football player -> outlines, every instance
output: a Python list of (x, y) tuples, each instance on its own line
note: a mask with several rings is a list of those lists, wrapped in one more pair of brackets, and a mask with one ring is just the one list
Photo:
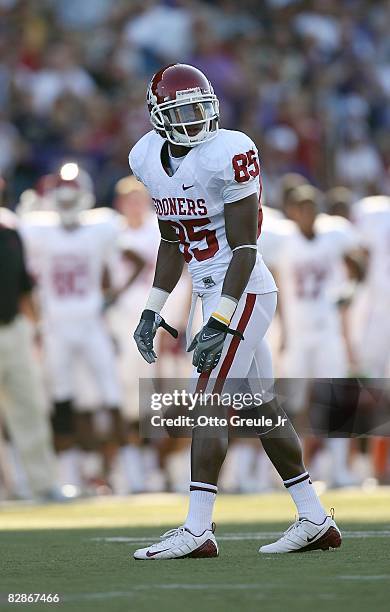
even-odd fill
[[(320, 194), (316, 189), (307, 184), (294, 189), (294, 207), (290, 217), (295, 223), (289, 226), (290, 232), (280, 232), (278, 248), (274, 248), (273, 268), (276, 272), (282, 294), (282, 309), (286, 339), (286, 347), (287, 358), (286, 375), (294, 378), (309, 377), (343, 377), (347, 375), (347, 357), (342, 332), (341, 320), (337, 305), (338, 296), (336, 292), (335, 279), (339, 280), (340, 268), (344, 257), (358, 245), (357, 235), (348, 221), (342, 219), (343, 229), (337, 227), (332, 216), (332, 224), (326, 224), (324, 219), (318, 217)], [(349, 225), (349, 232), (343, 225)], [(326, 351), (322, 350), (326, 344)]]
[(358, 343), (359, 358), (362, 371), (371, 377), (382, 378), (388, 376), (390, 363), (390, 326), (388, 313), (390, 305), (390, 285), (389, 281), (390, 269), (390, 198), (386, 196), (373, 196), (363, 199), (355, 204), (352, 215), (363, 245), (368, 254), (368, 266), (366, 280), (368, 300), (364, 319), (360, 323)]
[[(355, 339), (361, 369), (367, 376), (379, 379), (387, 379), (390, 371), (390, 325), (388, 316), (390, 305), (390, 285), (389, 281), (390, 269), (390, 198), (386, 196), (372, 196), (363, 199), (356, 203), (353, 209), (352, 215), (368, 257), (368, 266), (361, 311), (358, 312)], [(389, 466), (390, 446), (388, 438), (375, 437), (372, 441), (375, 474), (381, 483), (388, 484), (390, 468)]]
[[(289, 394), (294, 400), (293, 410), (301, 415), (308, 402), (310, 380), (325, 378), (344, 378), (356, 365), (349, 335), (345, 308), (339, 305), (343, 300), (343, 289), (347, 281), (345, 261), (358, 246), (358, 240), (350, 222), (342, 218), (318, 214), (321, 194), (310, 185), (301, 185), (292, 191), (289, 209), (290, 224), (288, 233), (279, 229), (278, 237), (273, 246), (273, 257), (268, 253), (280, 287), (282, 328), (284, 335), (284, 376), (293, 379), (290, 384), (295, 390)], [(332, 468), (329, 481), (332, 486), (341, 486), (355, 483), (348, 467), (349, 440), (341, 438), (329, 438), (327, 445), (331, 451)]]
[(119, 237), (118, 244), (120, 252), (120, 263), (117, 272), (121, 285), (127, 284), (127, 289), (123, 291), (108, 312), (116, 340), (119, 344), (120, 366), (125, 392), (126, 411), (131, 417), (138, 416), (138, 390), (137, 386), (138, 376), (146, 375), (145, 362), (141, 357), (132, 343), (129, 344), (126, 332), (129, 319), (136, 326), (153, 278), (153, 272), (159, 244), (159, 233), (156, 219), (151, 207), (150, 197), (143, 184), (138, 181), (133, 177), (125, 177), (119, 181), (116, 187), (115, 207), (126, 220), (126, 227)]
[[(153, 200), (159, 223), (161, 238), (153, 286), (133, 338), (146, 361), (153, 363), (156, 359), (153, 342), (158, 327), (169, 328), (160, 314), (167, 299), (179, 280), (185, 261), (192, 276), (194, 299), (199, 296), (203, 307), (203, 327), (190, 344), (193, 354), (194, 375), (198, 389), (220, 392), (231, 379), (257, 378), (270, 381), (272, 377), (271, 356), (264, 335), (273, 317), (276, 305), (276, 286), (257, 249), (257, 238), (262, 221), (260, 168), (257, 150), (251, 139), (241, 132), (219, 129), (219, 103), (206, 76), (190, 65), (176, 64), (163, 68), (153, 76), (147, 91), (147, 101), (153, 130), (142, 137), (130, 152), (129, 161), (132, 171), (146, 186)], [(303, 463), (300, 442), (291, 424), (288, 420), (282, 432), (273, 427), (259, 431), (264, 448), (280, 475), (297, 506), (299, 518), (279, 540), (260, 549), (261, 553), (280, 553), (340, 546), (340, 533), (332, 517), (326, 515)], [(189, 512), (184, 525), (165, 534), (160, 542), (134, 552), (135, 559), (165, 559), (189, 557), (217, 557), (218, 551), (212, 519), (219, 472), (226, 453), (227, 441), (217, 437), (205, 438), (196, 426), (193, 430)], [(277, 416), (277, 401), (268, 392), (267, 403), (262, 405), (262, 414)]]
[[(32, 212), (21, 217), (21, 228), (34, 274), (37, 276), (42, 320), (42, 333), (46, 370), (51, 396), (55, 405), (53, 421), (61, 467), (66, 481), (76, 485), (82, 484), (78, 477), (80, 455), (76, 450), (76, 439), (85, 452), (84, 463), (89, 463), (93, 453), (97, 462), (98, 442), (94, 435), (92, 407), (75, 401), (79, 390), (76, 384), (79, 360), (88, 367), (89, 373), (98, 392), (100, 404), (96, 407), (110, 409), (113, 435), (125, 445), (125, 434), (119, 411), (121, 395), (112, 343), (102, 316), (104, 296), (102, 288), (104, 273), (112, 261), (119, 230), (117, 216), (100, 211), (90, 210), (94, 203), (92, 180), (76, 163), (66, 163), (58, 174), (51, 177), (44, 197), (48, 211)], [(76, 402), (78, 410), (75, 418), (74, 411)]]
[[(139, 354), (134, 343), (128, 342), (128, 321), (132, 321), (136, 325), (148, 294), (152, 282), (159, 241), (158, 224), (152, 209), (150, 197), (145, 188), (133, 175), (119, 180), (115, 188), (114, 208), (125, 218), (126, 226), (119, 236), (118, 243), (120, 257), (116, 268), (117, 284), (125, 288), (107, 311), (107, 316), (118, 350), (118, 366), (123, 392), (123, 409), (127, 419), (131, 424), (129, 442), (126, 449), (122, 451), (123, 458), (116, 463), (116, 472), (121, 478), (122, 487), (115, 487), (118, 492), (125, 493), (149, 490), (149, 478), (145, 471), (145, 449), (141, 448), (137, 427), (138, 417), (138, 383), (139, 377), (147, 376), (146, 368), (148, 366)], [(153, 454), (153, 465), (158, 463), (151, 448), (149, 455)]]

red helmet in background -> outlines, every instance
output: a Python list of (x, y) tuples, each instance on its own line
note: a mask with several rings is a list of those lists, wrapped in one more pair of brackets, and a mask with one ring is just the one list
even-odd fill
[(155, 130), (163, 137), (173, 144), (192, 147), (216, 137), (218, 131), (219, 103), (210, 83), (204, 74), (195, 67), (184, 64), (173, 64), (162, 69), (154, 75), (148, 87), (147, 94), (147, 101), (151, 122)]
[(58, 173), (51, 175), (47, 180), (46, 191), (45, 195), (51, 208), (57, 211), (63, 224), (71, 226), (78, 222), (79, 216), (81, 212), (93, 207), (95, 203), (95, 199), (93, 191), (93, 183), (90, 176), (74, 162), (68, 162), (61, 167)]

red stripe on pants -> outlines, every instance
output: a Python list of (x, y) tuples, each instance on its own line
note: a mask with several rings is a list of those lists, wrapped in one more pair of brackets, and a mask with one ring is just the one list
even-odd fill
[[(213, 393), (221, 393), (225, 381), (232, 364), (241, 340), (237, 336), (233, 336), (228, 350), (226, 354), (213, 389)], [(253, 311), (256, 300), (256, 294), (247, 294), (245, 306), (237, 327), (237, 330), (243, 333), (249, 321)]]
[(199, 377), (197, 383), (195, 393), (204, 393), (207, 387), (208, 381), (210, 377), (211, 373), (211, 370), (210, 370), (206, 372), (202, 372)]

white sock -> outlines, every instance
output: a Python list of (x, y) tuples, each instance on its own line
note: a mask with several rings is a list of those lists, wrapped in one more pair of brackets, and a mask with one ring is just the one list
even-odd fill
[(331, 454), (332, 462), (332, 466), (333, 472), (337, 475), (338, 472), (347, 473), (349, 470), (348, 460), (349, 456), (349, 449), (350, 443), (349, 439), (341, 438), (329, 438), (327, 441), (327, 446)]
[(60, 485), (70, 484), (79, 488), (82, 486), (81, 469), (81, 451), (77, 448), (72, 448), (58, 453), (59, 477)]
[(283, 481), (285, 486), (290, 494), (297, 508), (298, 514), (300, 519), (305, 518), (317, 524), (321, 524), (326, 519), (326, 513), (312, 484), (308, 472), (304, 472), (303, 474), (287, 480)]
[(212, 523), (212, 514), (217, 492), (217, 487), (208, 483), (194, 482), (190, 482), (190, 498), (188, 514), (184, 526), (186, 528), (195, 535), (200, 535), (206, 530), (211, 529)]

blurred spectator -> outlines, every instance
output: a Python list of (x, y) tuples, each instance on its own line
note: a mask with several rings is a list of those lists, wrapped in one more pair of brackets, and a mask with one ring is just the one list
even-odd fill
[(343, 144), (338, 150), (335, 159), (335, 168), (336, 176), (338, 181), (354, 190), (356, 196), (373, 195), (379, 191), (383, 176), (383, 165), (378, 153), (369, 141), (366, 133), (363, 127), (357, 125), (348, 133)]
[(150, 0), (143, 2), (141, 12), (129, 21), (125, 29), (125, 36), (128, 41), (155, 58), (156, 63), (169, 63), (187, 55), (191, 48), (192, 39), (191, 32), (191, 15), (182, 2), (175, 2), (175, 6), (170, 6), (165, 3)]
[(31, 187), (41, 175), (54, 170), (68, 157), (76, 158), (92, 175), (96, 184), (98, 202), (111, 205), (116, 181), (127, 173), (127, 150), (150, 127), (144, 102), (146, 85), (152, 73), (166, 63), (178, 61), (192, 62), (207, 73), (221, 101), (222, 126), (248, 132), (259, 146), (266, 180), (266, 194), (271, 205), (278, 206), (276, 194), (281, 175), (285, 172), (299, 172), (322, 189), (331, 189), (337, 183), (351, 188), (360, 196), (390, 189), (388, 143), (385, 136), (390, 125), (389, 98), (390, 47), (387, 34), (388, 8), (386, 1), (350, 0), (321, 0), (311, 3), (295, 0), (248, 0), (241, 5), (231, 0), (120, 0), (114, 3), (104, 0), (45, 0), (40, 3), (10, 0), (2, 2), (0, 10), (0, 133), (3, 145), (0, 157), (0, 170), (7, 175), (13, 204), (24, 189)]
[(94, 85), (93, 80), (86, 70), (76, 63), (75, 50), (70, 46), (60, 43), (48, 48), (48, 52), (45, 58), (45, 63), (39, 70), (33, 71), (21, 71), (16, 79), (16, 84), (23, 90), (32, 95), (32, 101), (33, 109), (37, 114), (44, 115), (50, 112), (58, 98), (65, 92), (70, 92), (75, 96), (82, 98), (91, 95), (94, 89)]

